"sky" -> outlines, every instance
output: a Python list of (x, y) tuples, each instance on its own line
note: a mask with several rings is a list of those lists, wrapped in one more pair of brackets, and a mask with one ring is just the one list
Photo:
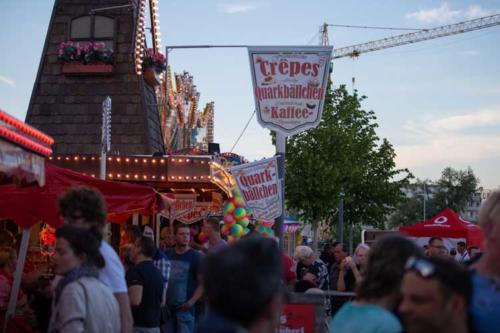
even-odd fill
[[(334, 61), (332, 79), (336, 87), (342, 84), (368, 98), (362, 103), (363, 109), (375, 111), (379, 127), (377, 133), (380, 138), (387, 138), (395, 147), (397, 167), (409, 169), (417, 178), (437, 180), (445, 167), (464, 169), (470, 166), (484, 188), (497, 188), (500, 184), (500, 63), (498, 55), (500, 40), (500, 26), (365, 54), (356, 59), (344, 58)], [(472, 1), (396, 0), (392, 1), (282, 0), (226, 1), (222, 0), (159, 0), (162, 45), (319, 45), (319, 28), (322, 23), (407, 28), (430, 28), (493, 14), (500, 13), (500, 1)], [(210, 101), (215, 101), (215, 141), (220, 143), (222, 152), (230, 151), (252, 115), (254, 108), (248, 54), (245, 48), (233, 49), (174, 49), (169, 54), (169, 63), (174, 72), (190, 71), (201, 94), (200, 108)], [(54, 1), (50, 0), (0, 0), (0, 45), (0, 108), (24, 121), (37, 71)], [(267, 130), (261, 127), (254, 116), (233, 151), (251, 160), (272, 156), (275, 150)], [(329, 27), (329, 43), (337, 48), (382, 38), (405, 32), (399, 31)]]

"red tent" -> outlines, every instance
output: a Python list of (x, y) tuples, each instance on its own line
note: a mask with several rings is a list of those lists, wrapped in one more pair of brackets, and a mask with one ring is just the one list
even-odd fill
[(155, 191), (152, 187), (127, 183), (107, 181), (94, 178), (66, 169), (58, 167), (46, 161), (45, 167), (46, 171), (46, 184), (42, 187), (29, 187), (21, 188), (15, 185), (0, 185), (0, 218), (10, 218), (23, 228), (28, 228), (41, 221), (45, 222), (55, 227), (60, 226), (61, 222), (57, 213), (57, 200), (62, 193), (73, 186), (84, 185), (98, 189), (103, 195), (107, 205), (109, 222), (122, 223), (133, 214), (152, 215), (158, 211), (158, 198)]
[[(461, 240), (465, 241), (468, 246), (474, 245), (482, 247), (482, 241), (483, 237), (481, 229), (476, 225), (463, 219), (455, 212), (451, 209), (447, 208), (433, 217), (421, 223), (409, 226), (400, 227), (400, 232), (407, 236), (423, 240), (428, 240), (428, 238), (435, 236), (443, 238), (447, 247), (455, 247), (457, 242)], [(426, 244), (428, 243), (426, 241), (418, 243)]]

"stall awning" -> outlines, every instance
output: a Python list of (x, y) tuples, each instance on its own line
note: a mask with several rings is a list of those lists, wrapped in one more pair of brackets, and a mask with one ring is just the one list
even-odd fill
[(127, 220), (133, 214), (151, 215), (157, 212), (161, 204), (155, 191), (152, 187), (127, 183), (101, 180), (66, 169), (60, 168), (47, 161), (45, 165), (46, 173), (46, 184), (42, 187), (21, 188), (15, 185), (0, 185), (0, 218), (10, 218), (23, 228), (27, 228), (41, 221), (45, 222), (55, 227), (60, 226), (61, 222), (57, 213), (57, 201), (60, 195), (72, 186), (84, 185), (98, 189), (103, 195), (106, 201), (108, 212), (108, 221), (116, 223), (121, 223)]

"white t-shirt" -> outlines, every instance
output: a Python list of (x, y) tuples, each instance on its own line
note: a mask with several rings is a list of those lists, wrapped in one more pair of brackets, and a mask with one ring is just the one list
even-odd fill
[(105, 262), (105, 266), (101, 271), (99, 277), (100, 280), (109, 287), (114, 294), (121, 293), (127, 293), (127, 288), (125, 280), (125, 271), (123, 266), (116, 252), (106, 241), (102, 241), (99, 249), (101, 254), (104, 258)]
[(457, 250), (457, 254), (455, 256), (455, 260), (460, 263), (466, 262), (466, 261), (470, 260), (470, 258), (467, 251), (466, 251), (462, 254), (460, 254)]

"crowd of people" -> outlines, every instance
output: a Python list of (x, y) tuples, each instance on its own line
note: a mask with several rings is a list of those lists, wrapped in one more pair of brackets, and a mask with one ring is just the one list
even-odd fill
[[(370, 247), (361, 243), (350, 256), (346, 244), (335, 242), (327, 244), (320, 255), (306, 245), (297, 246), (294, 260), (280, 250), (275, 239), (252, 233), (231, 246), (221, 238), (219, 219), (211, 218), (204, 220), (200, 228), (209, 240), (204, 247), (194, 241), (190, 226), (178, 223), (163, 240), (160, 248), (155, 246), (154, 234), (150, 228), (130, 224), (123, 228), (117, 252), (103, 238), (105, 230), (106, 206), (100, 193), (86, 186), (69, 189), (59, 200), (59, 212), (65, 224), (56, 231), (57, 242), (52, 262), (54, 277), (46, 281), (45, 290), (51, 301), (45, 329), (40, 323), (35, 329), (33, 312), (22, 289), (17, 296), (18, 310), (13, 318), (12, 332), (88, 332), (189, 333), (234, 332), (263, 333), (276, 331), (287, 292), (315, 293), (325, 301), (321, 302), (326, 320), (323, 326), (324, 332), (451, 332), (455, 333), (470, 332), (486, 333), (499, 331), (500, 320), (500, 192), (494, 193), (481, 208), (479, 223), (484, 232), (483, 251), (462, 241), (456, 243), (456, 251), (449, 251), (440, 237), (431, 237), (423, 248), (403, 236), (387, 236), (379, 239)], [(10, 239), (5, 239), (0, 247), (0, 309), (5, 312), (13, 283), (13, 274), (16, 267), (16, 253)], [(23, 284), (40, 279), (40, 275), (24, 274)]]

